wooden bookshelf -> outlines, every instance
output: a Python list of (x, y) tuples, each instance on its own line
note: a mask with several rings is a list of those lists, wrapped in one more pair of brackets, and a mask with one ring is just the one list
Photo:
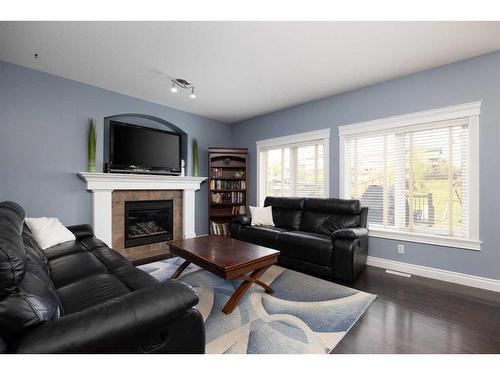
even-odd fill
[(209, 172), (208, 180), (209, 222), (210, 233), (218, 235), (229, 235), (229, 225), (233, 217), (246, 213), (247, 208), (248, 168), (248, 150), (243, 148), (209, 148), (208, 152)]

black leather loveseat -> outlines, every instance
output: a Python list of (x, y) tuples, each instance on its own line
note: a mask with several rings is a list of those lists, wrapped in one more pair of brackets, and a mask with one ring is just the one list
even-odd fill
[(231, 237), (280, 250), (279, 263), (284, 266), (319, 275), (349, 282), (354, 280), (365, 265), (368, 251), (368, 239), (367, 220), (368, 208), (361, 206), (359, 200), (267, 197), (263, 206), (272, 206), (273, 219), (275, 226), (251, 226), (251, 216), (239, 216), (233, 219), (230, 228)]
[(91, 227), (87, 225), (69, 227), (78, 239), (42, 251), (24, 223), (24, 210), (14, 202), (2, 202), (0, 206), (0, 348), (8, 352), (39, 353), (203, 353), (205, 349), (204, 322), (199, 312), (192, 308), (198, 301), (198, 297), (190, 287), (178, 281), (158, 282), (148, 274), (134, 267), (124, 258), (95, 237)]

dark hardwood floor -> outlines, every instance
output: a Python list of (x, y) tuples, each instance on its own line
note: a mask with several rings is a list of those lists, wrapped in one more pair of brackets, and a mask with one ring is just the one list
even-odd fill
[(408, 278), (385, 273), (384, 269), (367, 266), (355, 283), (350, 286), (379, 296), (331, 353), (500, 353), (500, 293), (487, 291), (415, 276)]

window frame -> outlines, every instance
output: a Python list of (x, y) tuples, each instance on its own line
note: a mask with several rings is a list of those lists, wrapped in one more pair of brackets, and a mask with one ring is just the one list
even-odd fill
[(257, 161), (257, 205), (261, 207), (264, 203), (265, 196), (265, 178), (260, 174), (263, 169), (261, 154), (264, 151), (268, 149), (305, 144), (320, 141), (322, 141), (323, 145), (324, 171), (324, 197), (330, 197), (330, 177), (329, 179), (330, 173), (329, 165), (330, 159), (330, 134), (331, 128), (323, 129), (284, 136), (256, 141)]
[(468, 125), (468, 189), (469, 203), (468, 238), (462, 238), (393, 230), (386, 228), (381, 228), (370, 226), (369, 236), (373, 237), (412, 242), (444, 246), (463, 249), (480, 251), (481, 242), (479, 238), (479, 206), (480, 202), (479, 191), (479, 118), (482, 101), (468, 103), (384, 118), (375, 120), (346, 125), (338, 127), (339, 143), (339, 196), (348, 200), (347, 194), (350, 190), (350, 175), (349, 162), (346, 158), (346, 149), (349, 136), (374, 133), (393, 130), (412, 131), (433, 127), (431, 123), (461, 119), (467, 119)]

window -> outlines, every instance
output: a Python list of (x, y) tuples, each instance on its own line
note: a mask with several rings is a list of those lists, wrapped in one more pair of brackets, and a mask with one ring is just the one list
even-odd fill
[(346, 198), (359, 199), (363, 205), (369, 207), (369, 228), (373, 236), (421, 242), (473, 249), (479, 249), (478, 230), (478, 140), (477, 133), (480, 102), (451, 107), (365, 123), (340, 127), (339, 132), (341, 139), (341, 195)]
[(258, 190), (259, 204), (262, 205), (266, 196), (311, 197), (329, 197), (328, 171), (329, 129), (316, 131), (261, 141), (257, 141), (258, 161)]

